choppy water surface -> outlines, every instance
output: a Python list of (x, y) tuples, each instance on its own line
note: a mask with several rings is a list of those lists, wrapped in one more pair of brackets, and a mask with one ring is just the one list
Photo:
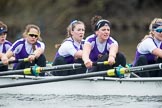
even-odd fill
[(105, 95), (103, 96), (96, 96), (78, 95), (33, 95), (15, 94), (1, 94), (0, 97), (0, 108), (109, 108), (107, 107), (112, 108), (162, 108), (162, 96), (120, 96), (114, 96), (116, 95), (110, 96)]

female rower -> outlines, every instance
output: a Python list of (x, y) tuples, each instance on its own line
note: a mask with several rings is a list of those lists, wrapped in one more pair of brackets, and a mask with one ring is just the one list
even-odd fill
[[(1, 21), (0, 22), (0, 61), (1, 59), (1, 58), (7, 51), (11, 46), (12, 45), (11, 42), (10, 43), (7, 39), (6, 41), (7, 35), (7, 30), (8, 32), (7, 27), (8, 26)], [(0, 71), (7, 71), (8, 70), (8, 66), (6, 65), (2, 65), (4, 66), (0, 66)]]
[[(99, 16), (94, 16), (91, 20), (92, 30), (93, 28), (94, 33), (86, 38), (85, 43), (83, 49), (83, 55), (82, 57), (85, 65), (89, 70), (89, 72), (99, 71), (104, 70), (111, 69), (120, 65), (123, 66), (127, 65), (126, 64), (126, 60), (123, 54), (119, 52), (118, 51), (118, 42), (114, 39), (111, 37), (110, 32), (110, 22), (107, 20), (101, 18), (103, 17)], [(93, 62), (101, 62), (104, 61), (108, 61), (109, 65), (110, 66), (92, 66)]]
[[(75, 63), (83, 63), (82, 58), (82, 46), (84, 41), (83, 40), (85, 32), (85, 26), (83, 22), (81, 21), (75, 20), (71, 22), (67, 28), (67, 37), (62, 43), (58, 49), (58, 50), (55, 56), (53, 64), (54, 65), (70, 64)], [(53, 72), (54, 75), (58, 75), (62, 76), (76, 74), (85, 73), (85, 67), (84, 69), (80, 69), (72, 70), (63, 71)]]
[[(152, 64), (158, 63), (162, 63), (162, 18), (156, 18), (154, 19), (153, 19), (149, 27), (150, 32), (149, 33), (149, 34), (145, 36), (139, 44), (138, 44), (135, 57), (133, 66), (138, 66)], [(162, 72), (158, 71), (149, 71), (151, 72), (140, 73), (138, 74), (142, 77), (155, 77), (162, 76)]]
[[(45, 44), (39, 40), (41, 40), (40, 32), (40, 28), (36, 25), (32, 24), (28, 24), (30, 25), (27, 25), (23, 34), (23, 38), (20, 39), (13, 43), (13, 44), (10, 49), (9, 49), (5, 55), (5, 56), (2, 57), (2, 61), (4, 64), (8, 64), (9, 61), (8, 60), (10, 57), (15, 56), (16, 59), (21, 59), (28, 58), (30, 62), (25, 62), (15, 63), (14, 68), (15, 69), (20, 69), (29, 68), (30, 66), (34, 66), (36, 63), (38, 66), (45, 67), (46, 65), (46, 59), (43, 53), (44, 53), (45, 48)], [(43, 73), (39, 75), (44, 75), (44, 73)]]

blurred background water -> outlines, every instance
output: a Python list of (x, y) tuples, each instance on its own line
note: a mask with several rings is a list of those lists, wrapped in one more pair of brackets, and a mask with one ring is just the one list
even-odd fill
[(0, 107), (3, 108), (162, 108), (162, 96), (125, 96), (109, 95), (111, 96), (106, 95), (100, 96), (82, 95), (53, 95), (55, 94), (47, 95), (35, 95), (9, 94), (1, 94), (0, 97)]

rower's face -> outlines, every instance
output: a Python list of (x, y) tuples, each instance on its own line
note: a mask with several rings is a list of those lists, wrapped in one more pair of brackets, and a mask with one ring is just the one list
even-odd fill
[(153, 32), (155, 37), (156, 38), (161, 41), (162, 41), (162, 26), (157, 27)]
[(74, 28), (71, 32), (71, 34), (74, 40), (78, 41), (76, 42), (82, 42), (80, 41), (84, 38), (85, 30), (85, 26), (82, 24), (76, 24)]
[(110, 27), (107, 25), (106, 25), (102, 27), (97, 31), (96, 32), (97, 36), (102, 40), (107, 40), (109, 38), (110, 32)]
[(27, 40), (30, 44), (34, 44), (38, 39), (38, 34), (39, 34), (37, 29), (33, 28), (30, 28), (30, 29), (27, 35), (29, 36), (27, 36)]
[(4, 43), (6, 39), (7, 33), (1, 33), (0, 36), (0, 44), (3, 44)]

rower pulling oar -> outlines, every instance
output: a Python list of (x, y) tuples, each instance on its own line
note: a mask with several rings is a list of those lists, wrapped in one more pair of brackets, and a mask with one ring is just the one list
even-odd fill
[(134, 72), (134, 73), (138, 72), (142, 72), (155, 70), (162, 70), (162, 63), (160, 63), (158, 64), (146, 65), (142, 66), (132, 67), (128, 68), (122, 67), (117, 68), (108, 70), (106, 71), (102, 71), (90, 73), (80, 74), (74, 75), (64, 76), (57, 78), (46, 79), (38, 80), (23, 82), (8, 84), (0, 85), (0, 88), (4, 88), (13, 87), (20, 86), (31, 85), (44, 83), (55, 82), (62, 81), (71, 80), (85, 78), (91, 77), (102, 76), (106, 76), (104, 75), (111, 76), (116, 76), (125, 75), (123, 74)]
[[(37, 65), (30, 67), (32, 68), (28, 68), (20, 70), (5, 71), (0, 73), (0, 76), (11, 75), (17, 74), (30, 75), (38, 76), (40, 73), (53, 70), (58, 71), (66, 70), (70, 70), (84, 67), (86, 66), (84, 64), (80, 64), (77, 63), (73, 64), (59, 65), (55, 66), (47, 67), (38, 67)], [(94, 62), (93, 64), (94, 66), (99, 65), (108, 65), (108, 62), (106, 61), (102, 62)]]

